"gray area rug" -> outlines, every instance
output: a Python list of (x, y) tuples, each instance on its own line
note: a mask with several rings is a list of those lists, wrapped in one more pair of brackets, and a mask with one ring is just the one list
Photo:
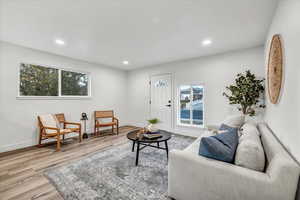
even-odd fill
[[(63, 197), (66, 200), (144, 200), (166, 200), (168, 182), (167, 175), (168, 177), (166, 151), (153, 148), (147, 147), (140, 151), (139, 167), (135, 167), (135, 152), (131, 152), (132, 143), (128, 141), (128, 143), (122, 145), (109, 148), (95, 153), (78, 161), (75, 161), (65, 166), (54, 168), (45, 171), (45, 174), (54, 185)], [(168, 141), (169, 149), (183, 149), (195, 140), (194, 138), (182, 136), (175, 135)]]

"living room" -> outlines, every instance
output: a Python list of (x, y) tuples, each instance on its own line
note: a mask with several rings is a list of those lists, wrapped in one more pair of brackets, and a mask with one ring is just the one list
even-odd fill
[(34, 1), (0, 0), (0, 116), (2, 131), (0, 143), (0, 199), (174, 199), (178, 200), (259, 199), (298, 199), (298, 180), (300, 171), (299, 126), (300, 114), (298, 37), (300, 30), (299, 14), (300, 2), (296, 0), (251, 0), (244, 1), (230, 0), (225, 2), (204, 0), (198, 1), (99, 1)]

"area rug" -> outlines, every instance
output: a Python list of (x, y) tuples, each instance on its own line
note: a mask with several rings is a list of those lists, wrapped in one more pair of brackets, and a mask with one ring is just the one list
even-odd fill
[[(167, 200), (168, 176), (166, 151), (148, 147), (140, 151), (139, 162), (139, 166), (135, 167), (135, 152), (131, 152), (132, 143), (128, 141), (128, 143), (121, 145), (112, 147), (95, 153), (78, 161), (75, 161), (64, 166), (50, 169), (44, 173), (55, 186), (65, 200), (151, 200)], [(183, 149), (195, 140), (194, 138), (176, 135), (173, 136), (168, 143), (170, 150), (175, 149)]]

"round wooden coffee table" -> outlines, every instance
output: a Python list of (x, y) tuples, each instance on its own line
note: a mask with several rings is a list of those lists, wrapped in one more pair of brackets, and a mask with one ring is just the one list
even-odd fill
[[(168, 140), (172, 137), (171, 133), (161, 130), (159, 132), (162, 136), (163, 137), (152, 139), (148, 139), (144, 137), (140, 136), (142, 137), (138, 138), (137, 135), (140, 130), (133, 130), (135, 131), (131, 131), (127, 134), (127, 138), (132, 141), (133, 141), (132, 152), (134, 152), (135, 148), (135, 144), (137, 144), (136, 153), (136, 167), (138, 164), (139, 156), (139, 152), (146, 147), (151, 147), (163, 150), (165, 150), (167, 154), (167, 159), (168, 157), (168, 150), (169, 152), (168, 145)], [(165, 147), (160, 147), (160, 143), (164, 143), (165, 145)], [(152, 145), (155, 144), (157, 145)]]

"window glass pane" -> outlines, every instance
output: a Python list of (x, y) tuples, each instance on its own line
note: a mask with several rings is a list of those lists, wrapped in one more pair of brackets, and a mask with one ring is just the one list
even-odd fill
[(190, 124), (190, 116), (191, 96), (191, 87), (189, 86), (181, 86), (180, 89), (180, 122), (183, 124)]
[(191, 122), (195, 125), (203, 125), (203, 87), (201, 86), (192, 86), (193, 94), (192, 108), (193, 116), (192, 115), (193, 121)]
[(74, 72), (66, 71), (62, 70), (61, 73), (61, 88), (62, 86), (61, 91), (63, 96), (88, 96), (88, 75), (86, 74)]
[(20, 96), (58, 96), (58, 71), (57, 69), (39, 66), (38, 65), (24, 64), (22, 63), (20, 67), (20, 90), (19, 92)]

